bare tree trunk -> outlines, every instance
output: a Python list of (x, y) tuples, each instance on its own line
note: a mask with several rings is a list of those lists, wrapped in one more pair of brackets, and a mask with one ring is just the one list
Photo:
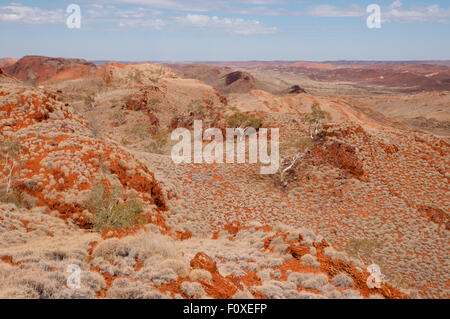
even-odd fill
[(281, 171), (280, 176), (281, 181), (285, 186), (287, 185), (284, 181), (284, 174), (290, 170), (292, 169), (299, 159), (303, 158), (306, 153), (306, 150), (304, 153), (300, 154), (296, 154), (292, 159), (292, 161), (290, 165)]
[(314, 129), (313, 140), (317, 140), (318, 136), (320, 132), (319, 128), (320, 124), (320, 121), (316, 121), (314, 125)]
[(13, 160), (12, 165), (9, 170), (8, 182), (6, 192), (6, 194), (10, 194), (9, 193), (11, 187), (13, 171), (14, 171), (15, 162)]

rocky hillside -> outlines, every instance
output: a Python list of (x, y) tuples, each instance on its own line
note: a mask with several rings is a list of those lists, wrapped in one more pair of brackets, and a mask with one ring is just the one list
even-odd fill
[(62, 80), (81, 78), (88, 76), (93, 70), (95, 73), (95, 66), (94, 64), (82, 59), (74, 59), (54, 58), (38, 56), (26, 56), (12, 64), (6, 65), (5, 68), (6, 72), (19, 79), (30, 83), (37, 84)]
[[(0, 134), (2, 150), (0, 196), (0, 297), (13, 298), (366, 298), (449, 298), (448, 246), (450, 229), (448, 192), (450, 140), (429, 134), (415, 132), (376, 112), (355, 108), (348, 100), (313, 96), (303, 91), (270, 93), (262, 90), (225, 94), (199, 80), (180, 78), (169, 67), (147, 63), (124, 65), (112, 63), (97, 68), (84, 77), (64, 77), (68, 70), (63, 67), (37, 88), (5, 74), (0, 74)], [(260, 176), (258, 164), (174, 164), (170, 156), (170, 132), (177, 127), (192, 128), (193, 119), (203, 119), (206, 126), (224, 128), (238, 121), (280, 128), (282, 169), (290, 164), (292, 149), (303, 152), (301, 161), (295, 162), (284, 175)], [(309, 125), (301, 119), (319, 105), (329, 116), (318, 137), (311, 141)], [(379, 264), (385, 278), (380, 288), (369, 289), (367, 265)], [(72, 264), (81, 267), (81, 289), (68, 289), (67, 269)], [(83, 64), (63, 61), (62, 65)]]
[(10, 58), (4, 58), (0, 59), (0, 68), (4, 68), (9, 66), (17, 62), (17, 60)]

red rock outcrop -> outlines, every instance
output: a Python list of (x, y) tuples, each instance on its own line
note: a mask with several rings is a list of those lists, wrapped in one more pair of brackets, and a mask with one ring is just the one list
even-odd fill
[(97, 68), (94, 64), (82, 59), (50, 58), (51, 57), (33, 56), (26, 56), (11, 65), (10, 65), (5, 68), (7, 72), (18, 79), (35, 84), (39, 84), (45, 82), (50, 82), (60, 80), (76, 79), (86, 77), (90, 74), (91, 70), (95, 70)]
[(120, 184), (125, 190), (136, 192), (142, 201), (158, 210), (165, 210), (166, 206), (161, 189), (152, 172), (132, 155), (121, 148), (115, 143), (97, 139), (89, 128), (89, 124), (77, 115), (70, 107), (56, 100), (56, 95), (13, 83), (0, 83), (0, 95), (3, 108), (0, 117), (0, 133), (8, 139), (17, 140), (21, 143), (20, 167), (16, 167), (14, 187), (24, 193), (29, 206), (45, 206), (49, 211), (56, 211), (65, 220), (70, 219), (81, 227), (90, 228), (90, 222), (85, 213), (84, 201), (93, 184), (100, 182), (109, 184), (113, 181)]

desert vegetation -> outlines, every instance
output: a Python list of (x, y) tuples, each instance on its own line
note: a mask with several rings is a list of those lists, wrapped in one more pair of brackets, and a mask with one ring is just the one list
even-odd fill
[(143, 222), (143, 207), (139, 200), (131, 195), (126, 195), (121, 187), (114, 186), (107, 189), (105, 184), (101, 183), (98, 183), (94, 185), (86, 203), (86, 207), (92, 214), (93, 218), (92, 222), (95, 230), (102, 231), (108, 228), (129, 228)]
[[(237, 70), (232, 66), (217, 69), (221, 79), (197, 81), (195, 74), (208, 66), (189, 66), (186, 71), (194, 72), (191, 78), (180, 78), (169, 67), (145, 63), (125, 65), (108, 63), (86, 66), (92, 71), (70, 79), (49, 81), (50, 73), (34, 78), (41, 87), (24, 84), (19, 78), (27, 75), (18, 72), (15, 79), (0, 73), (0, 132), (1, 139), (0, 179), (0, 296), (6, 298), (381, 298), (448, 298), (447, 273), (449, 224), (448, 213), (448, 138), (410, 129), (384, 114), (369, 109), (372, 104), (379, 110), (393, 113), (392, 107), (409, 103), (404, 94), (391, 96), (380, 85), (371, 99), (365, 99), (368, 89), (362, 84), (356, 88), (347, 83), (330, 83), (298, 75), (299, 66), (248, 65)], [(194, 120), (203, 120), (204, 127), (253, 129), (280, 128), (280, 169), (273, 176), (260, 176), (258, 164), (176, 164), (171, 161), (169, 135), (177, 127), (192, 128)], [(425, 92), (408, 96), (413, 102), (438, 100), (431, 116), (441, 115), (448, 93), (429, 94)], [(369, 289), (367, 265), (379, 264), (385, 280), (380, 288)], [(81, 290), (67, 289), (67, 268), (77, 264), (82, 271)], [(77, 70), (79, 62), (70, 61), (71, 70)], [(328, 76), (326, 71), (316, 70), (318, 77)]]
[(232, 114), (226, 116), (226, 121), (227, 127), (232, 128), (239, 128), (244, 129), (244, 131), (249, 128), (253, 128), (257, 130), (263, 126), (263, 120), (260, 118), (254, 117), (248, 114), (246, 114), (240, 111), (235, 107), (231, 107)]
[(21, 202), (21, 192), (15, 186), (16, 179), (19, 171), (21, 167), (22, 146), (19, 140), (15, 139), (12, 140), (4, 138), (0, 140), (0, 159), (3, 163), (3, 174), (4, 179), (2, 182), (0, 190), (0, 199), (5, 202), (12, 202), (19, 205)]

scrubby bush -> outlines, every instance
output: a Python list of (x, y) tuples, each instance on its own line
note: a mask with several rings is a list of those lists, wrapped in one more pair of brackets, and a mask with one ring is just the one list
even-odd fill
[(276, 282), (274, 281), (269, 281), (265, 282), (260, 286), (253, 288), (268, 298), (273, 299), (284, 299), (285, 295), (282, 288), (274, 283)]
[(301, 285), (305, 288), (319, 290), (328, 283), (328, 277), (324, 274), (318, 274), (307, 280), (303, 281)]
[(192, 281), (204, 280), (209, 281), (213, 280), (212, 279), (212, 276), (210, 272), (206, 270), (202, 269), (194, 269), (190, 272), (189, 277)]
[(7, 193), (5, 189), (4, 188), (0, 188), (0, 202), (9, 203), (15, 204), (17, 207), (21, 207), (24, 203), (25, 202), (24, 198), (24, 194), (21, 190), (13, 188)]
[(333, 247), (329, 246), (324, 249), (324, 255), (332, 259), (339, 259), (345, 261), (348, 259), (345, 253), (336, 251)]
[(149, 152), (153, 153), (162, 154), (165, 146), (167, 145), (168, 141), (168, 134), (166, 131), (162, 131), (152, 137), (151, 141), (146, 146), (146, 150)]
[(232, 298), (233, 299), (254, 299), (253, 295), (248, 291), (247, 287), (244, 287), (244, 290), (240, 290), (235, 293)]
[(124, 278), (116, 279), (111, 287), (108, 291), (107, 297), (114, 299), (162, 299), (166, 298), (166, 296), (157, 291), (152, 285), (148, 283), (132, 282), (129, 280)]
[(197, 282), (183, 282), (181, 285), (181, 289), (183, 293), (187, 296), (191, 298), (199, 298), (204, 297), (206, 293), (205, 292), (201, 284)]
[(140, 280), (147, 281), (152, 281), (155, 285), (160, 286), (166, 284), (170, 282), (173, 282), (178, 280), (178, 276), (175, 272), (175, 271), (169, 268), (162, 269), (158, 270), (156, 270), (151, 266), (146, 266), (137, 273), (137, 275)]
[(307, 266), (311, 266), (315, 268), (319, 268), (320, 267), (320, 263), (316, 260), (316, 257), (311, 255), (312, 254), (304, 254), (300, 259), (301, 264)]
[(180, 255), (174, 242), (170, 237), (160, 235), (152, 233), (143, 233), (138, 235), (128, 237), (123, 240), (128, 246), (133, 247), (133, 258), (137, 259), (140, 262), (144, 262), (151, 257), (155, 256), (159, 256), (163, 259), (178, 259)]
[(89, 110), (94, 108), (96, 100), (94, 94), (88, 94), (90, 95), (86, 95), (83, 100), (86, 106)]
[(126, 257), (130, 255), (132, 247), (123, 241), (116, 238), (112, 238), (101, 242), (94, 250), (92, 255), (94, 259), (101, 258), (106, 261), (115, 262), (117, 257)]
[(303, 121), (309, 124), (310, 136), (311, 140), (317, 140), (319, 139), (323, 129), (323, 124), (325, 120), (330, 120), (331, 116), (328, 112), (324, 111), (320, 108), (320, 104), (315, 101), (311, 107), (311, 112), (304, 115)]
[(22, 146), (19, 140), (15, 139), (12, 140), (0, 138), (0, 160), (2, 160), (4, 175), (6, 178), (6, 194), (9, 193), (13, 185), (13, 181), (14, 175), (19, 168), (21, 151), (22, 151)]
[(294, 181), (299, 180), (299, 173), (306, 170), (309, 166), (302, 161), (309, 149), (311, 144), (310, 138), (302, 136), (300, 132), (292, 132), (282, 137), (280, 144), (280, 155), (281, 159), (280, 164), (279, 174), (273, 175), (280, 179), (279, 182), (285, 187)]
[(125, 200), (121, 199), (124, 195), (123, 190), (119, 187), (114, 186), (107, 190), (104, 184), (99, 183), (93, 186), (92, 190), (86, 204), (87, 209), (93, 214), (93, 224), (95, 229), (101, 231), (107, 228), (128, 228), (133, 226), (142, 222), (143, 218), (142, 216), (143, 210), (142, 205), (139, 200), (134, 197), (130, 196)]
[(363, 298), (358, 290), (348, 289), (346, 291), (345, 289), (342, 293), (343, 298), (348, 299), (363, 299)]
[(327, 299), (323, 296), (318, 294), (311, 293), (304, 291), (302, 291), (298, 294), (297, 299)]
[(161, 269), (169, 268), (173, 270), (179, 277), (187, 277), (188, 275), (188, 268), (184, 262), (180, 260), (176, 259), (168, 259), (161, 262), (158, 266), (158, 268)]
[(263, 121), (261, 118), (256, 118), (249, 115), (241, 112), (236, 108), (232, 108), (233, 113), (230, 115), (226, 116), (226, 121), (227, 127), (232, 128), (253, 128), (257, 130), (262, 127)]
[(149, 99), (147, 104), (150, 111), (157, 112), (158, 110), (158, 106), (161, 102), (161, 100), (157, 98), (153, 98)]
[(353, 280), (347, 275), (343, 273), (341, 273), (333, 277), (332, 281), (335, 286), (340, 287), (348, 288), (349, 287), (353, 287)]
[(314, 275), (313, 273), (303, 273), (293, 272), (288, 275), (288, 281), (298, 285), (302, 284), (305, 281), (311, 279), (315, 276)]

